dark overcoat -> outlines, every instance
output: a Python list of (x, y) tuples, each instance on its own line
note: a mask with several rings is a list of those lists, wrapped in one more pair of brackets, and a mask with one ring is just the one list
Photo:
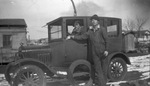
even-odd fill
[(80, 40), (89, 39), (89, 41), (91, 45), (92, 51), (92, 56), (94, 52), (95, 54), (96, 52), (96, 56), (97, 54), (100, 58), (101, 56), (104, 52), (104, 51), (108, 51), (108, 38), (106, 29), (103, 27), (99, 27), (101, 28), (98, 28), (95, 32), (93, 28), (90, 29), (86, 32), (84, 34), (75, 36), (74, 39)]

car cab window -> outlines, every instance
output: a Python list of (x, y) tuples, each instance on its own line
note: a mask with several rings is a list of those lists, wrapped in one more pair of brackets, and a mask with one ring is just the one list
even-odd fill
[[(67, 36), (70, 35), (80, 35), (84, 33), (85, 32), (84, 23), (83, 19), (67, 19), (66, 22), (66, 26)], [(77, 24), (75, 23), (79, 23), (79, 29), (76, 29), (75, 25)]]
[(111, 19), (107, 21), (107, 27), (108, 37), (117, 37), (118, 35), (118, 33), (119, 21), (115, 20), (111, 20)]
[(50, 35), (51, 39), (52, 40), (58, 39), (62, 38), (62, 27), (58, 25), (57, 26), (55, 25), (56, 26), (51, 26), (50, 34), (51, 36)]

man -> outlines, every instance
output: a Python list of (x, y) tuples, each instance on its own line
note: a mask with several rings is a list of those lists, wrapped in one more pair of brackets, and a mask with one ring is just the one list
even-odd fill
[(81, 25), (80, 21), (75, 21), (74, 26), (74, 28), (71, 34), (74, 35), (81, 35), (83, 31), (82, 32), (82, 27), (79, 25)]
[[(108, 40), (107, 33), (107, 32), (105, 28), (101, 26), (100, 27), (99, 21), (99, 17), (97, 15), (93, 15), (91, 18), (91, 21), (93, 25), (91, 28), (89, 28), (88, 32), (84, 33), (84, 34), (79, 36), (75, 35), (70, 35), (72, 36), (68, 37), (68, 39), (70, 38), (78, 40), (88, 39), (90, 43), (92, 51), (92, 58), (94, 62), (94, 67), (97, 73), (98, 82), (98, 86), (106, 86), (106, 81), (107, 83), (106, 76), (106, 72), (107, 74), (106, 70), (104, 74), (104, 69), (103, 71), (104, 66), (103, 61), (106, 57), (108, 54), (108, 43), (107, 38)], [(94, 79), (96, 77), (92, 77), (94, 81)], [(102, 67), (102, 64), (103, 65), (103, 69)], [(106, 66), (105, 68), (107, 68)]]

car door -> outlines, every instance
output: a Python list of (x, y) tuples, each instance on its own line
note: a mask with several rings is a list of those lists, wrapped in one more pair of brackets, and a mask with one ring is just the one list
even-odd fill
[[(66, 40), (65, 45), (66, 50), (65, 48), (66, 54), (66, 64), (69, 64), (76, 60), (81, 59), (86, 59), (87, 57), (87, 40), (80, 40), (68, 39), (70, 40)], [(85, 33), (87, 30), (86, 25), (85, 21), (86, 23), (86, 19), (78, 18), (80, 19), (66, 19), (66, 28), (67, 36), (72, 34), (70, 33), (72, 32), (74, 27), (73, 26), (75, 21), (77, 21), (77, 20), (81, 22), (82, 29), (82, 33)]]
[[(50, 56), (51, 60), (49, 63), (52, 65), (50, 66), (61, 67), (62, 65), (65, 61), (65, 47), (63, 39), (63, 34), (62, 33), (63, 31), (61, 23), (60, 24), (56, 24), (56, 25), (52, 23), (51, 26), (48, 26), (52, 28), (49, 28), (49, 32), (50, 36), (49, 34), (50, 41), (49, 46), (50, 44), (51, 52), (51, 58)], [(55, 21), (58, 22), (58, 21), (59, 20)]]

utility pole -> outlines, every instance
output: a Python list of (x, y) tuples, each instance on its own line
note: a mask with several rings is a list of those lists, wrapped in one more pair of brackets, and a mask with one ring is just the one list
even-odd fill
[(74, 16), (77, 16), (77, 13), (75, 5), (73, 1), (74, 0), (71, 0), (73, 6), (74, 12)]

